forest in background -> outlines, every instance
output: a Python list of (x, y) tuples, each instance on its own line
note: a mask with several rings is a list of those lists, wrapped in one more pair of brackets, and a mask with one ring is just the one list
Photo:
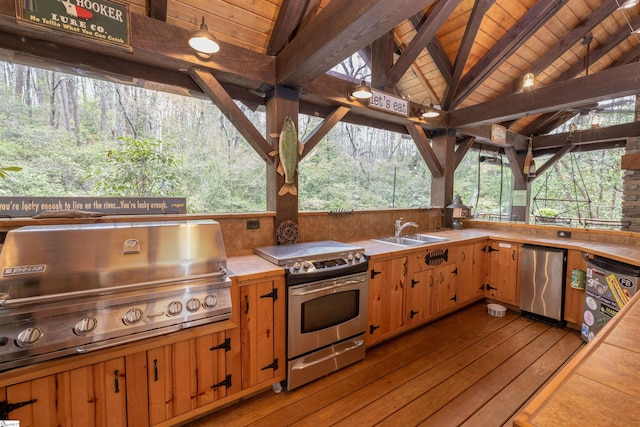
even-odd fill
[[(0, 167), (15, 166), (22, 168), (19, 172), (9, 172), (0, 183), (0, 196), (186, 197), (190, 213), (256, 212), (266, 210), (266, 167), (263, 161), (218, 109), (209, 101), (8, 63), (0, 62), (0, 143)], [(412, 140), (406, 136), (376, 129), (340, 123), (299, 164), (299, 206), (301, 210), (349, 210), (426, 207), (430, 205), (431, 175)], [(622, 177), (619, 149), (566, 156), (534, 182), (532, 194), (545, 193), (545, 204), (568, 216), (565, 207), (576, 204), (563, 202), (561, 206), (549, 199), (591, 200), (590, 208), (600, 218), (619, 219)], [(508, 167), (480, 164), (478, 151), (470, 151), (456, 171), (455, 191), (477, 212), (507, 213), (511, 198), (511, 174)], [(322, 119), (300, 115), (298, 124), (300, 140), (313, 129)], [(237, 103), (259, 131), (265, 132), (265, 115)]]

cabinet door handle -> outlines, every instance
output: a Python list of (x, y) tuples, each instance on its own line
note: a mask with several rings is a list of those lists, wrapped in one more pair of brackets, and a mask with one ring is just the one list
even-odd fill
[(370, 325), (370, 332), (368, 333), (373, 334), (376, 329), (380, 328), (380, 326)]
[(115, 370), (114, 372), (115, 392), (115, 393), (119, 393), (119, 370)]
[(487, 290), (496, 290), (499, 288), (493, 287), (489, 284), (487, 284)]
[(413, 319), (415, 315), (419, 314), (418, 313), (418, 311), (415, 311), (411, 310), (410, 313), (410, 318)]
[(248, 295), (245, 295), (245, 312), (243, 313), (248, 314), (249, 312), (249, 299)]
[(380, 271), (376, 271), (372, 269), (370, 274), (370, 278), (372, 279), (377, 275), (381, 273)]
[(158, 359), (154, 359), (153, 363), (154, 367), (154, 380), (156, 383), (159, 379), (158, 372)]
[(458, 301), (457, 300), (457, 294), (455, 294), (450, 300), (454, 302)]
[(458, 270), (457, 267), (450, 273), (456, 275), (458, 274)]
[(512, 260), (515, 261), (515, 250), (513, 250), (512, 253)]
[(411, 282), (411, 287), (414, 288), (416, 284), (418, 284), (421, 282), (414, 279), (412, 279)]

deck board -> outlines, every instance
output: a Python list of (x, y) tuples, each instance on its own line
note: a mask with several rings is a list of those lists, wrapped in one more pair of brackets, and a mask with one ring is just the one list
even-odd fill
[(187, 425), (193, 427), (218, 425), (233, 426), (311, 426), (428, 425), (510, 425), (513, 417), (542, 385), (583, 345), (577, 331), (553, 327), (522, 317), (510, 310), (504, 318), (489, 317), (484, 303), (479, 303), (369, 349), (365, 360), (292, 391), (276, 394), (269, 390), (217, 411)]

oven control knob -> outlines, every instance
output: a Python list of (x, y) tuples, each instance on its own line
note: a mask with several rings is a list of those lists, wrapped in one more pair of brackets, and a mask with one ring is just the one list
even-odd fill
[(349, 253), (347, 257), (348, 261), (353, 261), (354, 259), (354, 255), (351, 253)]
[(217, 297), (214, 295), (208, 295), (204, 298), (203, 305), (206, 308), (212, 308), (216, 306), (217, 304)]
[(360, 261), (363, 257), (361, 253), (357, 252), (356, 252), (354, 256), (355, 258), (355, 260)]
[(195, 312), (199, 310), (201, 304), (199, 300), (196, 298), (192, 298), (187, 301), (186, 305), (186, 309), (190, 312)]
[(306, 270), (310, 268), (311, 267), (311, 263), (307, 262), (309, 261), (304, 261), (302, 265), (302, 267)]
[(44, 335), (43, 331), (39, 328), (28, 328), (19, 333), (16, 339), (16, 345), (20, 347), (26, 347), (34, 344), (41, 339)]
[(295, 270), (300, 270), (301, 266), (302, 265), (298, 262), (295, 262), (292, 267), (292, 268), (295, 272)]
[(83, 335), (93, 331), (97, 326), (97, 320), (92, 317), (84, 317), (74, 326), (73, 331), (76, 335)]
[(143, 311), (139, 308), (132, 308), (126, 312), (122, 320), (125, 325), (132, 325), (138, 323), (143, 317)]
[(182, 303), (179, 301), (172, 301), (167, 307), (167, 313), (171, 316), (175, 316), (179, 315), (182, 311), (183, 307)]

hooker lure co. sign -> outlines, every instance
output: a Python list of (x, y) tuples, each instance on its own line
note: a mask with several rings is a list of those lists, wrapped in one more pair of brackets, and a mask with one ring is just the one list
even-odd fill
[(100, 42), (124, 48), (131, 49), (130, 42), (130, 16), (128, 4), (103, 0), (16, 0), (16, 13), (19, 22), (56, 31), (61, 31)]

